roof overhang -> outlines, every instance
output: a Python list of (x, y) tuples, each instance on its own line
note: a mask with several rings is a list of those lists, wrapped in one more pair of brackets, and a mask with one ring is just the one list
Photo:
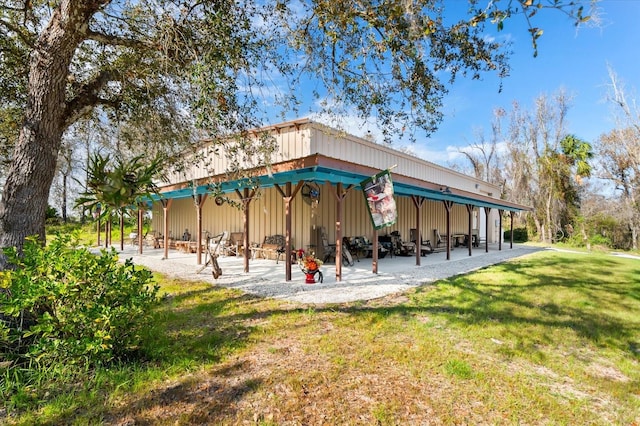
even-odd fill
[[(260, 187), (267, 188), (292, 182), (306, 181), (320, 183), (328, 182), (334, 185), (340, 183), (348, 187), (360, 188), (360, 183), (365, 179), (376, 174), (381, 170), (332, 158), (318, 154), (310, 156), (255, 169), (249, 173), (254, 183), (258, 182)], [(503, 200), (454, 188), (448, 187), (435, 183), (406, 176), (396, 173), (392, 173), (395, 194), (399, 196), (415, 196), (433, 200), (450, 201), (454, 203), (512, 211), (532, 210), (529, 207)], [(194, 195), (210, 193), (211, 184), (219, 184), (223, 193), (231, 193), (248, 187), (251, 183), (249, 178), (232, 179), (225, 175), (219, 175), (196, 181), (195, 185), (189, 182), (185, 182), (161, 187), (160, 196), (154, 196), (154, 199), (177, 199), (190, 197)]]

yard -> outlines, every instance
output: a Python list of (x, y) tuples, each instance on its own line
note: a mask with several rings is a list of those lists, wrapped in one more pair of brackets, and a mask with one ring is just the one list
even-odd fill
[(544, 251), (506, 263), (369, 302), (316, 306), (253, 297), (205, 284), (159, 278), (165, 296), (158, 312), (158, 327), (149, 338), (147, 361), (132, 365), (104, 368), (63, 384), (44, 383), (33, 391), (38, 409), (12, 410), (3, 420), (10, 424), (99, 424), (122, 425), (258, 424), (265, 425), (341, 424), (549, 424), (640, 425), (640, 260), (600, 254), (577, 254)]

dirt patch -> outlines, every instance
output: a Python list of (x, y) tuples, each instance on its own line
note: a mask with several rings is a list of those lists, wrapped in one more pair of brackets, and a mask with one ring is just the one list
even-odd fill
[(628, 377), (614, 367), (602, 365), (603, 364), (593, 363), (587, 369), (587, 373), (594, 377), (598, 378), (605, 379), (617, 382), (626, 383), (630, 381)]

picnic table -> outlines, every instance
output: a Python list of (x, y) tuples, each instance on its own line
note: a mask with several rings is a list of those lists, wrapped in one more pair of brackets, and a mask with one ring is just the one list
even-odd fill
[[(196, 253), (197, 249), (197, 242), (193, 241), (176, 241), (175, 244), (176, 249), (185, 253)], [(203, 253), (206, 248), (203, 243), (201, 251), (202, 249)]]
[[(464, 246), (468, 246), (468, 234), (464, 233), (456, 233), (451, 235), (454, 241), (454, 245), (455, 247), (459, 247), (460, 245)], [(478, 242), (478, 235), (476, 234), (472, 234), (472, 246), (474, 247), (478, 247), (479, 243)]]

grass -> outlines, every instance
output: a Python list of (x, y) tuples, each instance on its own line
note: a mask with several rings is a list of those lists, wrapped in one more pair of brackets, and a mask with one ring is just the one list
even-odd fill
[[(72, 234), (76, 236), (80, 245), (93, 246), (97, 246), (97, 231), (95, 221), (91, 220), (84, 223), (71, 222), (66, 224), (62, 223), (56, 224), (47, 224), (47, 234), (52, 235), (57, 233), (66, 234)], [(119, 246), (120, 242), (120, 230), (118, 221), (115, 218), (112, 224), (111, 241), (114, 246)], [(125, 245), (131, 232), (137, 232), (137, 224), (130, 219), (125, 222), (124, 231), (124, 237)], [(104, 245), (105, 240), (104, 221), (101, 224), (101, 246)], [(143, 228), (145, 233), (148, 232), (150, 225), (145, 224)]]
[(640, 261), (598, 254), (542, 252), (517, 260), (414, 289), (410, 292), (367, 302), (316, 307), (256, 298), (226, 289), (158, 277), (165, 295), (158, 311), (157, 327), (149, 336), (146, 361), (100, 369), (65, 381), (60, 374), (53, 393), (32, 389), (26, 404), (11, 410), (4, 422), (19, 425), (44, 424), (257, 424), (262, 425), (297, 424), (606, 424), (635, 425), (640, 421)]

